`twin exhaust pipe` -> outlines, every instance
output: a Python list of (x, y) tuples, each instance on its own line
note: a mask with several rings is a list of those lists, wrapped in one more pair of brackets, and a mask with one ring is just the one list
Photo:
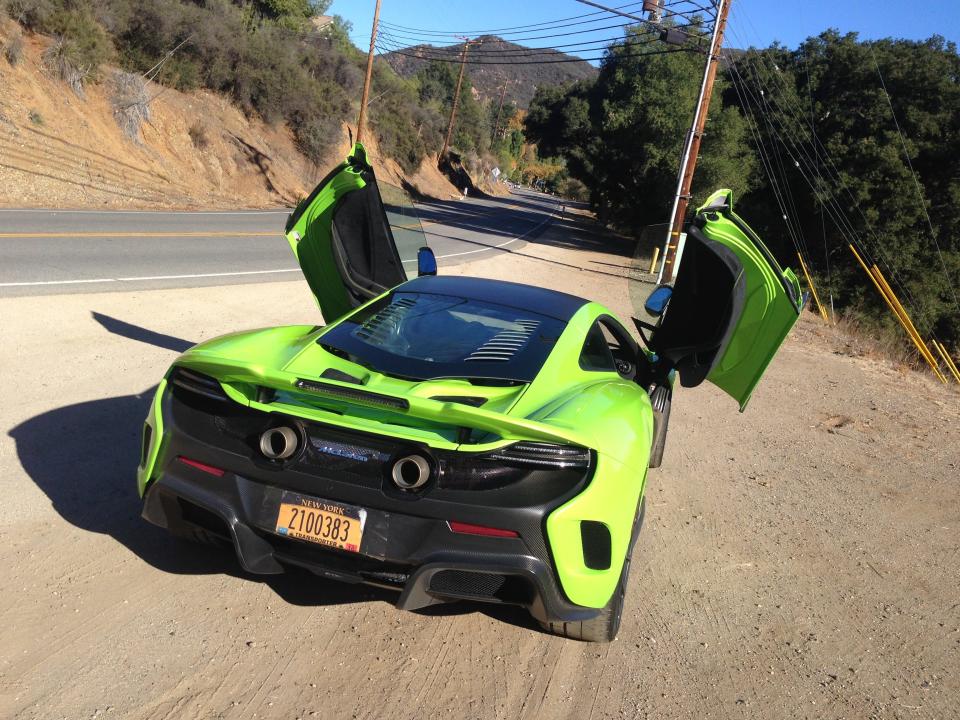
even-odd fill
[[(390, 476), (395, 486), (402, 490), (415, 490), (424, 486), (430, 479), (432, 472), (430, 463), (425, 456), (414, 454), (395, 460), (390, 470)], [(262, 455), (271, 460), (281, 461), (288, 460), (296, 454), (300, 446), (300, 434), (290, 426), (277, 426), (266, 430), (260, 435), (259, 446)]]

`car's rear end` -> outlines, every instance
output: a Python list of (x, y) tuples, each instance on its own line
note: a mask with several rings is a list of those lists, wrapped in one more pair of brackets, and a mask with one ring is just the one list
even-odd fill
[[(548, 515), (584, 491), (597, 467), (596, 451), (563, 440), (556, 430), (530, 422), (514, 422), (475, 405), (482, 399), (500, 407), (523, 388), (438, 383), (433, 398), (410, 398), (371, 392), (332, 381), (281, 382), (244, 376), (241, 369), (175, 365), (160, 388), (147, 425), (140, 473), (146, 519), (177, 534), (232, 545), (246, 571), (275, 574), (297, 565), (329, 579), (367, 583), (399, 590), (398, 606), (409, 610), (445, 600), (462, 598), (523, 605), (542, 621), (575, 621), (595, 615), (597, 610), (572, 603), (558, 581), (546, 529)], [(499, 427), (499, 441), (472, 445), (462, 442), (470, 431), (488, 436), (492, 427)]]

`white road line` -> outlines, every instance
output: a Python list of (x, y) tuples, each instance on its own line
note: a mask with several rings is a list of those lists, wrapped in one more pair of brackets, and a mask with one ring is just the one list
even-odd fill
[(0, 283), (0, 287), (13, 287), (59, 285), (102, 283), (116, 283), (161, 280), (193, 279), (204, 278), (242, 276), (283, 273), (300, 272), (300, 268), (290, 269), (261, 270), (215, 273), (207, 273), (172, 275), (88, 279), (17, 282)]
[[(283, 273), (300, 272), (300, 267), (291, 269), (259, 270), (216, 273), (206, 273), (171, 275), (129, 277), (39, 281), (0, 283), (0, 287), (17, 287), (104, 283), (191, 279), (244, 276)], [(466, 255), (502, 248), (531, 234), (547, 223), (553, 220), (556, 215), (555, 211), (559, 203), (555, 203), (554, 209), (549, 216), (535, 226), (524, 233), (499, 244), (473, 250), (436, 256), (441, 259)], [(404, 264), (417, 262), (416, 258), (404, 261)], [(459, 242), (471, 242), (466, 239)]]

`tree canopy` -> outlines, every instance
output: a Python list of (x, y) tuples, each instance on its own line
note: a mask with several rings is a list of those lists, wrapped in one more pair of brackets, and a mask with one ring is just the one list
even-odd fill
[[(694, 182), (692, 208), (716, 187), (731, 187), (741, 210), (786, 264), (795, 265), (800, 250), (836, 306), (868, 314), (885, 324), (893, 320), (846, 245), (854, 242), (888, 275), (923, 334), (933, 333), (956, 346), (960, 338), (960, 309), (954, 296), (960, 281), (960, 62), (956, 46), (937, 36), (922, 42), (895, 40), (863, 42), (855, 35), (827, 31), (792, 50), (779, 46), (730, 54), (718, 75)], [(544, 154), (563, 156), (571, 175), (586, 184), (598, 215), (627, 229), (668, 222), (683, 143), (690, 126), (704, 61), (699, 53), (644, 54), (637, 48), (651, 40), (645, 31), (633, 28), (608, 51), (597, 80), (539, 89), (525, 120), (526, 135)]]

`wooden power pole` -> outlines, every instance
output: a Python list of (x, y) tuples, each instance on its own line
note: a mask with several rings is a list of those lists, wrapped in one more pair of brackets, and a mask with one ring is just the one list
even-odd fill
[(362, 93), (359, 115), (357, 125), (356, 141), (361, 143), (366, 119), (366, 112), (372, 76), (375, 46), (378, 30), (379, 15), (381, 4), (381, 0), (376, 0), (369, 50), (366, 68), (365, 80)]
[(658, 279), (658, 283), (668, 283), (672, 281), (676, 271), (678, 247), (687, 209), (691, 198), (691, 188), (714, 85), (731, 0), (718, 0), (717, 5), (718, 12), (713, 31), (699, 97), (690, 131), (687, 136), (678, 177), (678, 183), (664, 253), (664, 259)]
[(458, 107), (464, 74), (467, 54), (470, 45), (475, 43), (466, 37), (462, 37), (464, 43), (460, 59), (460, 68), (455, 92), (447, 131), (441, 152), (439, 156), (439, 162), (443, 162), (447, 154), (452, 138), (456, 114)]
[(499, 133), (501, 116), (503, 108), (508, 81), (509, 80), (505, 80), (501, 91), (495, 125), (493, 132), (492, 141), (495, 141)]

